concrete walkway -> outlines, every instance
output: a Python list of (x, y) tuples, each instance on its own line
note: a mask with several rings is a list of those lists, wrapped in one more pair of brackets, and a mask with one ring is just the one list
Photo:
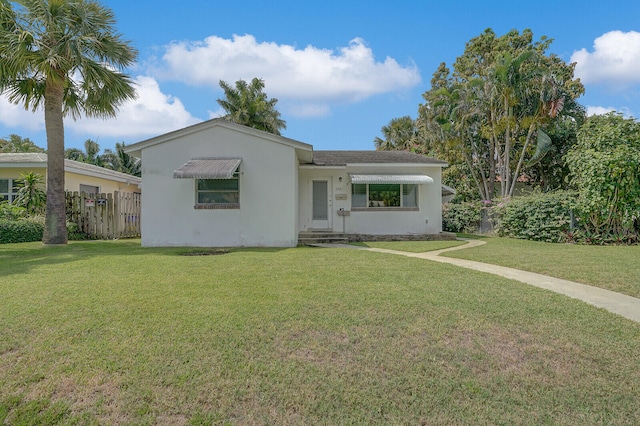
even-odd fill
[(324, 247), (357, 249), (424, 259), (449, 264), (496, 275), (511, 279), (568, 296), (607, 310), (636, 322), (640, 323), (640, 299), (615, 292), (575, 282), (511, 268), (462, 259), (444, 257), (438, 256), (442, 253), (450, 251), (470, 248), (485, 244), (482, 240), (466, 240), (467, 244), (440, 250), (421, 253), (415, 253), (343, 244), (315, 244), (315, 246)]

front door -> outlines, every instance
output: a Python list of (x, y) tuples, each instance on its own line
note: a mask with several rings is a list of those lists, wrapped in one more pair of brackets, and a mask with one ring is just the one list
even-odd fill
[(331, 203), (330, 190), (330, 183), (326, 180), (314, 180), (312, 183), (312, 229), (331, 229), (331, 220), (330, 207)]

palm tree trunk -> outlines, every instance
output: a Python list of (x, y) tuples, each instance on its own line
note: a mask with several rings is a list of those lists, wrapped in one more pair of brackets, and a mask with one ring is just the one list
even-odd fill
[(45, 123), (47, 139), (47, 195), (45, 217), (45, 226), (43, 238), (43, 243), (48, 245), (67, 244), (66, 213), (66, 203), (64, 187), (64, 131), (62, 106), (63, 102), (63, 86), (47, 80), (45, 92)]
[(520, 157), (516, 168), (513, 177), (509, 190), (508, 196), (512, 198), (514, 191), (518, 176), (519, 176), (522, 165), (523, 164), (526, 151), (530, 143), (533, 133), (535, 129), (535, 122), (530, 125)]

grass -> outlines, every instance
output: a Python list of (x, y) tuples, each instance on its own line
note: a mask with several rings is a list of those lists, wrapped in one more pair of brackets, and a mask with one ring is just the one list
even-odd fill
[(635, 297), (640, 297), (640, 246), (595, 246), (548, 243), (506, 238), (491, 237), (482, 239), (488, 244), (474, 248), (448, 252), (442, 256), (467, 259), (530, 271), (591, 285), (622, 293)]
[(465, 244), (464, 242), (458, 241), (381, 241), (377, 242), (363, 242), (351, 243), (354, 245), (376, 248), (389, 249), (410, 252), (419, 253), (438, 250)]
[(63, 247), (44, 247), (38, 243), (0, 245), (0, 424), (548, 424), (640, 424), (640, 368), (640, 325), (571, 299), (505, 279), (417, 259), (355, 250), (310, 248), (230, 250), (229, 254), (184, 256), (186, 249), (142, 249), (136, 241), (75, 242)]

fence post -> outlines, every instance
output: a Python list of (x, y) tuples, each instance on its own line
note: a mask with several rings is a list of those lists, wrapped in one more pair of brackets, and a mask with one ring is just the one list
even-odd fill
[(122, 238), (120, 223), (121, 219), (120, 208), (120, 202), (121, 194), (119, 191), (115, 191), (113, 195), (113, 238)]

